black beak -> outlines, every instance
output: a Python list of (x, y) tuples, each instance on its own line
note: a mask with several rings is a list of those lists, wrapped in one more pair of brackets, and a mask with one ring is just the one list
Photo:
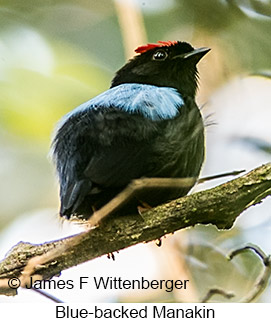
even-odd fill
[(206, 47), (202, 47), (202, 48), (195, 49), (192, 51), (187, 53), (174, 56), (173, 59), (179, 58), (188, 59), (193, 59), (196, 65), (200, 60), (200, 59), (204, 57), (211, 49)]

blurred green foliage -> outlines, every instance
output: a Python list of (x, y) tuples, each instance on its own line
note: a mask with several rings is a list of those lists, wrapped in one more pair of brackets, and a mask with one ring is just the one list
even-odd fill
[[(1, 41), (0, 86), (1, 126), (16, 135), (45, 140), (49, 138), (51, 130), (59, 117), (75, 106), (107, 88), (113, 73), (124, 61), (122, 40), (113, 1), (71, 1), (47, 1), (2, 1), (0, 12)], [(204, 34), (217, 39), (223, 51), (225, 65), (229, 68), (230, 62), (238, 57), (239, 66), (237, 73), (241, 70), (250, 72), (269, 68), (271, 51), (269, 39), (270, 21), (270, 7), (259, 1), (242, 1), (196, 0), (182, 1), (174, 1), (165, 11), (147, 11), (144, 15), (144, 1), (137, 1), (143, 11), (148, 36), (151, 41), (169, 38), (188, 39), (197, 38), (197, 33)], [(236, 71), (231, 70), (231, 75)]]
[[(123, 41), (114, 1), (108, 0), (25, 0), (2, 0), (0, 4), (0, 203), (0, 228), (3, 228), (17, 216), (27, 211), (50, 207), (57, 208), (57, 191), (53, 171), (47, 159), (51, 135), (56, 123), (60, 117), (78, 105), (108, 88), (114, 72), (125, 62), (124, 49), (126, 45)], [(271, 10), (270, 1), (248, 0), (182, 0), (168, 1), (166, 7), (164, 1), (146, 0), (134, 0), (142, 14), (149, 42), (172, 39), (186, 40), (196, 45), (213, 47), (211, 62), (206, 68), (208, 93), (212, 93), (216, 88), (234, 76), (242, 74), (260, 73), (270, 75), (271, 65), (270, 20)], [(223, 247), (228, 237), (220, 235), (215, 229), (203, 227), (193, 231), (196, 236), (209, 241), (207, 245), (202, 241), (190, 243), (188, 247), (188, 264), (194, 275), (194, 282), (201, 292), (201, 297), (208, 286), (217, 282), (227, 288), (237, 288), (241, 291), (252, 286), (260, 267), (257, 262), (254, 272), (245, 271), (255, 265), (255, 256), (250, 256), (238, 266), (225, 263), (221, 250), (213, 247), (218, 245)], [(235, 230), (230, 237), (235, 243), (242, 242), (241, 233)]]

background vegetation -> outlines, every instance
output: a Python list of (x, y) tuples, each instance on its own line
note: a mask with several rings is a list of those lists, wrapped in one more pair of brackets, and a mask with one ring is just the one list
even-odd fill
[[(206, 127), (207, 138), (206, 147), (207, 157), (202, 175), (207, 175), (238, 169), (250, 169), (270, 160), (271, 144), (270, 110), (271, 94), (271, 45), (270, 41), (271, 19), (271, 4), (269, 0), (152, 0), (138, 1), (84, 0), (34, 1), (2, 0), (0, 4), (0, 209), (0, 251), (2, 258), (8, 248), (20, 240), (39, 242), (56, 238), (82, 229), (66, 224), (59, 227), (57, 218), (58, 200), (58, 189), (53, 169), (48, 158), (51, 134), (59, 118), (76, 106), (107, 89), (115, 72), (133, 53), (133, 49), (146, 42), (155, 42), (159, 40), (185, 40), (192, 43), (195, 47), (206, 46), (213, 49), (199, 65), (201, 79), (197, 100), (208, 123), (216, 124)], [(235, 292), (236, 296), (232, 300), (237, 301), (252, 287), (261, 269), (261, 262), (252, 254), (246, 254), (230, 263), (223, 257), (231, 249), (248, 242), (259, 244), (267, 253), (271, 252), (270, 235), (271, 227), (270, 198), (261, 205), (255, 207), (240, 218), (233, 230), (222, 232), (213, 227), (198, 226), (181, 232), (164, 240), (161, 248), (149, 244), (131, 248), (118, 254), (114, 263), (102, 258), (63, 274), (68, 280), (71, 275), (98, 273), (133, 278), (144, 276), (151, 278), (176, 279), (190, 279), (192, 283), (188, 292), (176, 293), (157, 292), (102, 293), (97, 296), (91, 289), (82, 296), (82, 291), (72, 292), (55, 291), (62, 300), (109, 301), (188, 301), (201, 299), (211, 287), (216, 286)], [(32, 300), (34, 292), (21, 291), (22, 297), (15, 300), (0, 297), (0, 301), (17, 301)], [(271, 294), (268, 289), (260, 301), (271, 301)], [(199, 185), (196, 189), (201, 190), (208, 186)], [(217, 185), (217, 181), (207, 185)], [(217, 301), (225, 300), (217, 296)]]

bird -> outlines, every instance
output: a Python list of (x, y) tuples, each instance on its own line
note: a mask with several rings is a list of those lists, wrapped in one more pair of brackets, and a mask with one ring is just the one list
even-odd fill
[[(69, 219), (73, 218), (87, 220), (98, 210), (109, 202), (135, 179), (146, 178), (198, 178), (205, 156), (205, 139), (203, 118), (194, 98), (198, 87), (198, 74), (197, 65), (200, 60), (211, 49), (206, 47), (196, 48), (184, 41), (159, 41), (155, 43), (149, 43), (135, 49), (136, 55), (117, 71), (111, 82), (109, 89), (77, 107), (63, 117), (57, 125), (51, 146), (53, 159), (60, 186), (60, 216)], [(116, 210), (115, 215), (134, 214), (139, 206), (153, 207), (185, 195), (189, 192), (193, 185), (189, 187), (155, 188), (143, 190)]]

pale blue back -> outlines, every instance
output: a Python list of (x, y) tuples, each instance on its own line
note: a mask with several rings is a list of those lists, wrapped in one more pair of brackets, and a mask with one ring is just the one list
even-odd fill
[(99, 108), (100, 107), (109, 108), (111, 107), (118, 108), (129, 113), (136, 113), (141, 114), (145, 117), (154, 121), (174, 118), (179, 113), (179, 109), (184, 103), (183, 99), (175, 88), (167, 87), (160, 87), (151, 85), (132, 83), (125, 83), (112, 88), (104, 92), (90, 100), (82, 104), (70, 112), (61, 120), (61, 124), (65, 123), (69, 117), (75, 114)]

